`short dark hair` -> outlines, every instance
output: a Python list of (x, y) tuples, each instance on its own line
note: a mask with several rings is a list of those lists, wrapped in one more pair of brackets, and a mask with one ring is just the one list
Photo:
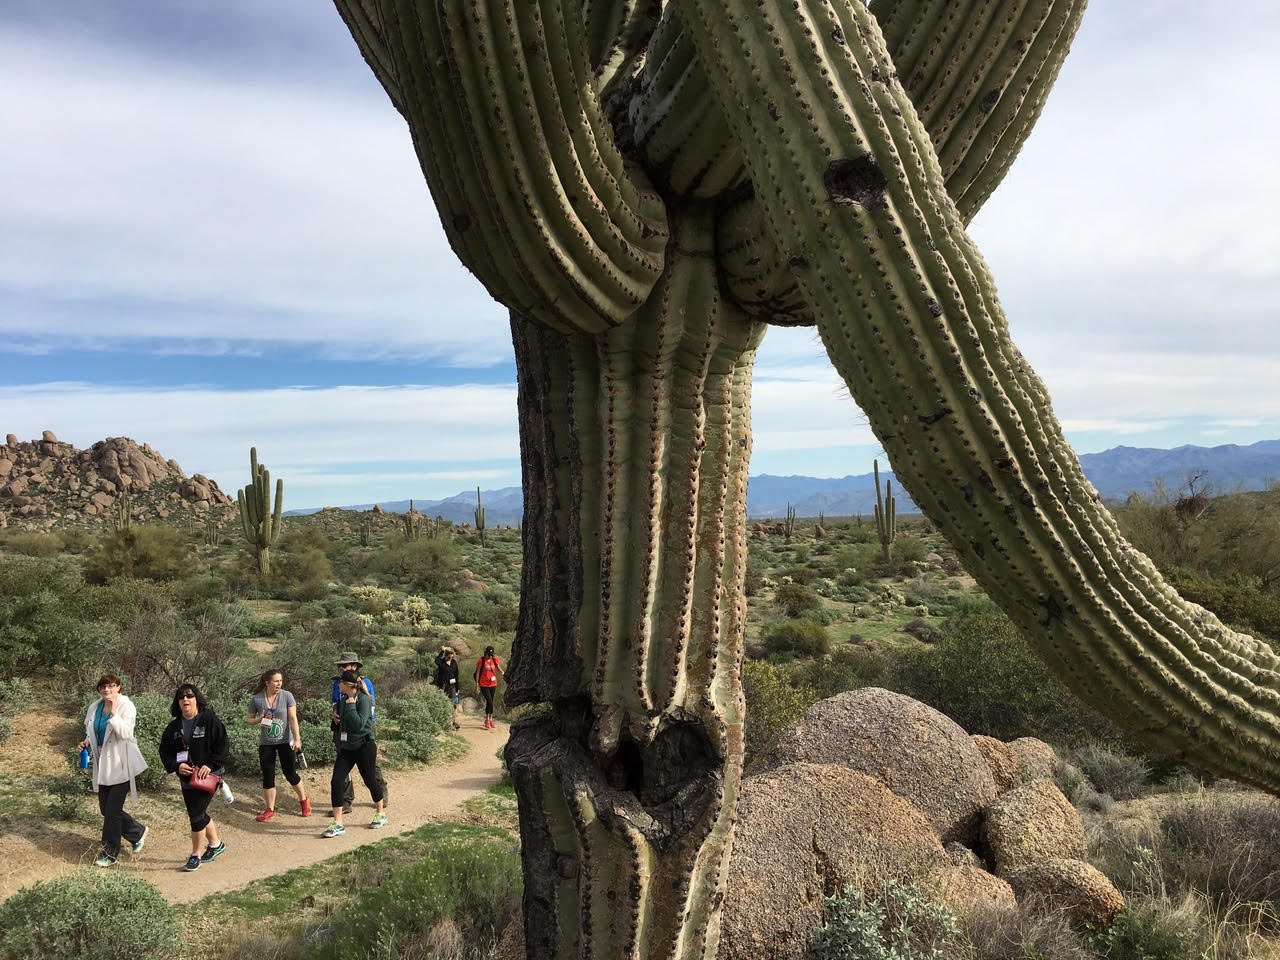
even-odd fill
[(182, 683), (176, 689), (171, 703), (170, 712), (171, 716), (176, 718), (180, 716), (180, 700), (183, 693), (189, 691), (195, 696), (197, 708), (197, 712), (203, 712), (206, 708), (206, 702), (199, 690), (194, 684), (186, 683)]
[(342, 682), (359, 685), (360, 681), (360, 675), (358, 671), (349, 669), (342, 672), (339, 677)]
[(95, 689), (99, 691), (108, 683), (112, 683), (123, 689), (123, 681), (116, 674), (106, 673), (100, 677), (96, 684)]

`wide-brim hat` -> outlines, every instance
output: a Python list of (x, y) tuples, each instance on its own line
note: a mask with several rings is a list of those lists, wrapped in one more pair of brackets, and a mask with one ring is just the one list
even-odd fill
[(335, 666), (350, 663), (354, 663), (359, 667), (363, 665), (358, 654), (352, 651), (342, 651), (334, 662)]

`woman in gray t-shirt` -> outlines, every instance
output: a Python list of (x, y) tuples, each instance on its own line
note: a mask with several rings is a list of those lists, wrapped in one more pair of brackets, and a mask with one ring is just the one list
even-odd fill
[(301, 751), (302, 747), (295, 697), (283, 688), (282, 671), (270, 668), (261, 676), (254, 690), (246, 720), (250, 724), (259, 726), (260, 735), (259, 755), (265, 808), (256, 818), (258, 822), (265, 822), (275, 817), (275, 776), (277, 756), (284, 777), (293, 787), (298, 797), (302, 817), (311, 816), (310, 804), (296, 767), (295, 751)]

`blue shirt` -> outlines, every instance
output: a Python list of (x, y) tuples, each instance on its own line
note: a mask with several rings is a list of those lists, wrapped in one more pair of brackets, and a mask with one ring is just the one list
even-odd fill
[(108, 727), (109, 719), (104, 712), (104, 701), (100, 700), (97, 705), (94, 720), (94, 729), (98, 748), (103, 746)]
[[(370, 678), (362, 676), (361, 679), (365, 689), (373, 702), (372, 722), (376, 722), (376, 695), (373, 682)], [(332, 685), (331, 700), (332, 704), (337, 704), (341, 702), (345, 699), (339, 688), (339, 678), (334, 677)]]

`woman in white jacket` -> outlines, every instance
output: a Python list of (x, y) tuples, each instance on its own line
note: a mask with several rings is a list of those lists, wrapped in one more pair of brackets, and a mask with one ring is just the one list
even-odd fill
[(121, 678), (107, 673), (98, 682), (99, 699), (89, 707), (85, 717), (86, 739), (79, 745), (92, 751), (92, 782), (104, 820), (102, 832), (102, 852), (95, 862), (97, 867), (111, 867), (119, 856), (122, 838), (130, 843), (133, 853), (142, 851), (148, 830), (124, 810), (126, 796), (131, 794), (136, 802), (136, 777), (147, 769), (134, 734), (136, 707), (122, 692)]

